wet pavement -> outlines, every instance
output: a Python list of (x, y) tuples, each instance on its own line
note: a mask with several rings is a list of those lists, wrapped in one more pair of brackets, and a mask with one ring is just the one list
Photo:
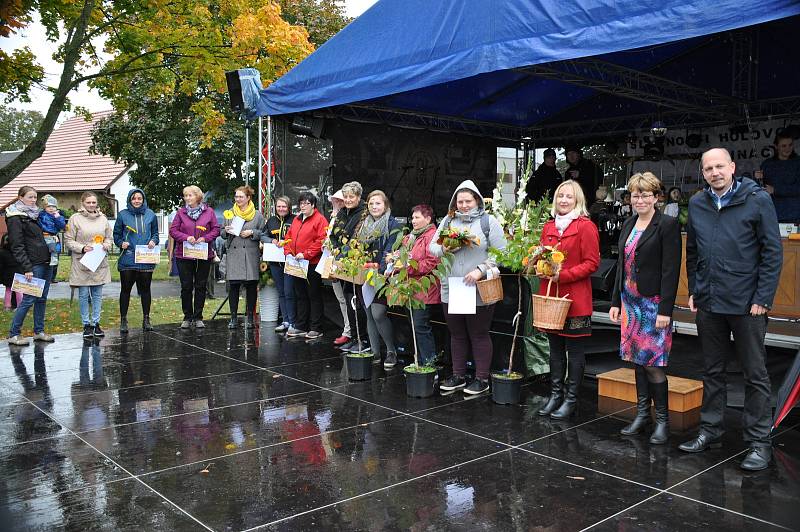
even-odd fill
[(499, 406), (487, 396), (466, 399), (462, 392), (422, 399), (407, 398), (403, 373), (374, 366), (372, 381), (350, 382), (340, 354), (331, 345), (332, 331), (319, 341), (290, 340), (274, 335), (268, 326), (261, 335), (229, 330), (221, 319), (200, 333), (162, 325), (150, 334), (135, 330), (125, 338), (113, 332), (99, 342), (85, 341), (78, 335), (60, 335), (55, 343), (18, 348), (0, 347), (0, 530), (12, 530), (346, 530), (796, 530), (800, 525), (800, 417), (796, 411), (784, 422), (774, 440), (775, 461), (767, 471), (746, 474), (737, 467), (745, 450), (739, 431), (739, 411), (729, 408), (725, 447), (695, 455), (681, 453), (676, 446), (692, 435), (675, 433), (667, 446), (649, 446), (646, 436), (626, 438), (618, 434), (630, 410), (607, 416), (597, 412), (596, 385), (586, 379), (577, 417), (562, 423), (536, 416), (547, 390), (526, 385), (521, 405)]

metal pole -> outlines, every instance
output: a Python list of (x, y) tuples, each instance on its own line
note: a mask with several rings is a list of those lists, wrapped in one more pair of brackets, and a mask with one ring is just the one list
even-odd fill
[(250, 132), (249, 121), (245, 121), (245, 140), (246, 146), (245, 153), (246, 151), (245, 159), (245, 185), (249, 185), (250, 171), (250, 147), (249, 136)]
[(272, 123), (271, 116), (267, 116), (267, 161), (266, 184), (266, 193), (268, 201), (272, 191), (272, 170), (273, 166), (272, 161), (273, 146), (272, 131)]
[(257, 171), (258, 181), (258, 208), (265, 217), (267, 215), (264, 202), (263, 179), (263, 164), (262, 160), (263, 156), (263, 146), (262, 125), (263, 123), (261, 115), (258, 119), (258, 167)]

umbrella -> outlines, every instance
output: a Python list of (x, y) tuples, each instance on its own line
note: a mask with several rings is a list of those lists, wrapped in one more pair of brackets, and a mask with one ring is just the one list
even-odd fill
[(776, 407), (772, 428), (774, 430), (800, 400), (800, 350), (798, 350), (793, 363), (786, 375), (782, 384), (778, 392)]

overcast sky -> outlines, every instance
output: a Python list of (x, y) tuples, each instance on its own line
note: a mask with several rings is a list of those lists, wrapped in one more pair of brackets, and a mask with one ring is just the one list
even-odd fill
[[(41, 25), (35, 22), (17, 34), (9, 38), (0, 38), (0, 45), (4, 51), (10, 51), (27, 45), (37, 57), (45, 72), (45, 84), (52, 86), (56, 85), (61, 73), (61, 65), (52, 60), (53, 51), (57, 48), (57, 44), (46, 40), (44, 29)], [(74, 104), (87, 108), (92, 112), (107, 110), (111, 108), (110, 103), (100, 97), (96, 91), (88, 89), (84, 84), (77, 91), (73, 91), (70, 95), (70, 101)], [(44, 114), (52, 98), (49, 92), (41, 89), (34, 89), (31, 93), (32, 99), (31, 103), (13, 102), (9, 105), (16, 108), (36, 110)], [(378, 0), (343, 0), (347, 16), (356, 18), (371, 6)], [(72, 114), (63, 113), (59, 120), (63, 120)]]

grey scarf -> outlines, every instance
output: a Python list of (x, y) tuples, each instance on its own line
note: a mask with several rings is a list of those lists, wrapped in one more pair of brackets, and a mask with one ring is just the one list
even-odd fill
[(383, 215), (376, 219), (372, 215), (368, 215), (363, 221), (357, 235), (358, 240), (368, 245), (372, 244), (376, 240), (388, 234), (388, 229), (389, 219), (391, 216), (391, 210), (387, 209)]
[(27, 205), (21, 200), (17, 200), (13, 205), (16, 210), (23, 213), (33, 220), (37, 220), (41, 211), (40, 207)]

